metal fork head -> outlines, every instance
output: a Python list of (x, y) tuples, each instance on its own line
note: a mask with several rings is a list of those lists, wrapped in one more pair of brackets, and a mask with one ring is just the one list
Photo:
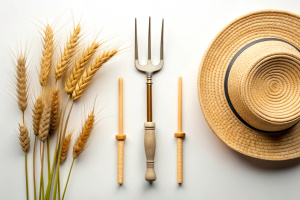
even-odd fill
[(164, 19), (162, 19), (161, 39), (160, 52), (160, 63), (157, 65), (153, 65), (151, 62), (151, 19), (149, 16), (149, 24), (148, 43), (148, 60), (146, 65), (140, 65), (139, 61), (138, 60), (138, 50), (137, 31), (137, 21), (135, 18), (135, 66), (138, 70), (146, 73), (148, 77), (149, 76), (152, 76), (153, 73), (158, 71), (162, 69), (164, 61), (163, 60), (163, 44), (164, 26)]

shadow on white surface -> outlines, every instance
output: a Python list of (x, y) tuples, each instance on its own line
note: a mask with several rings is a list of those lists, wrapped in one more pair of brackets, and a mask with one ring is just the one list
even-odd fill
[(264, 160), (251, 157), (242, 154), (233, 150), (232, 149), (233, 154), (235, 154), (238, 158), (239, 159), (247, 164), (249, 164), (256, 168), (259, 168), (265, 170), (284, 170), (288, 168), (298, 167), (298, 166), (300, 163), (300, 158), (293, 159), (289, 160), (281, 161), (276, 161)]

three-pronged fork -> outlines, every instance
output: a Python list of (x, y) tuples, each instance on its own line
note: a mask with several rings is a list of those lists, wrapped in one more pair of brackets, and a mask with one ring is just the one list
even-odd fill
[(147, 83), (146, 81), (147, 87), (147, 122), (144, 123), (145, 128), (145, 132), (144, 141), (146, 157), (147, 167), (145, 178), (148, 181), (156, 181), (156, 176), (154, 168), (154, 161), (156, 144), (155, 135), (155, 122), (152, 122), (152, 77), (153, 73), (158, 71), (162, 69), (163, 65), (163, 42), (164, 24), (164, 20), (162, 20), (161, 38), (160, 55), (160, 63), (157, 65), (153, 65), (151, 62), (151, 19), (149, 16), (149, 22), (148, 45), (148, 61), (146, 65), (140, 65), (138, 59), (138, 55), (137, 32), (137, 22), (135, 18), (135, 67), (140, 71), (146, 73), (147, 77)]

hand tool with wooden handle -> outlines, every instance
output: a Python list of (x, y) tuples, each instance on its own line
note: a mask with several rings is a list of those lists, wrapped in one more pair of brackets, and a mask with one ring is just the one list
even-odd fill
[(119, 78), (119, 133), (116, 137), (118, 144), (117, 142), (118, 154), (118, 182), (119, 184), (123, 184), (123, 175), (124, 157), (124, 140), (126, 139), (126, 135), (123, 134), (123, 79), (121, 78)]
[(149, 16), (149, 23), (148, 46), (148, 61), (146, 65), (140, 65), (138, 59), (138, 55), (137, 32), (137, 22), (135, 18), (135, 66), (138, 70), (146, 73), (147, 77), (147, 83), (146, 81), (147, 87), (147, 121), (144, 125), (145, 129), (144, 141), (147, 166), (145, 177), (146, 181), (156, 181), (156, 176), (154, 168), (154, 161), (156, 144), (155, 137), (155, 122), (152, 122), (152, 76), (154, 72), (158, 72), (163, 66), (163, 38), (164, 24), (164, 20), (162, 20), (161, 40), (160, 51), (160, 63), (157, 65), (153, 65), (151, 62), (151, 19)]
[(176, 137), (177, 137), (177, 182), (181, 184), (182, 182), (183, 184), (183, 163), (182, 142), (185, 136), (185, 133), (182, 133), (182, 77), (179, 77), (178, 84), (178, 132), (173, 135)]

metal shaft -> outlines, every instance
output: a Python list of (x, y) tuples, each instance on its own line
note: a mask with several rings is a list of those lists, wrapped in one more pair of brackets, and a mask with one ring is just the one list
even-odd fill
[(153, 85), (152, 81), (152, 77), (151, 76), (147, 76), (147, 84), (146, 82), (147, 86), (147, 122), (152, 122), (152, 83)]

